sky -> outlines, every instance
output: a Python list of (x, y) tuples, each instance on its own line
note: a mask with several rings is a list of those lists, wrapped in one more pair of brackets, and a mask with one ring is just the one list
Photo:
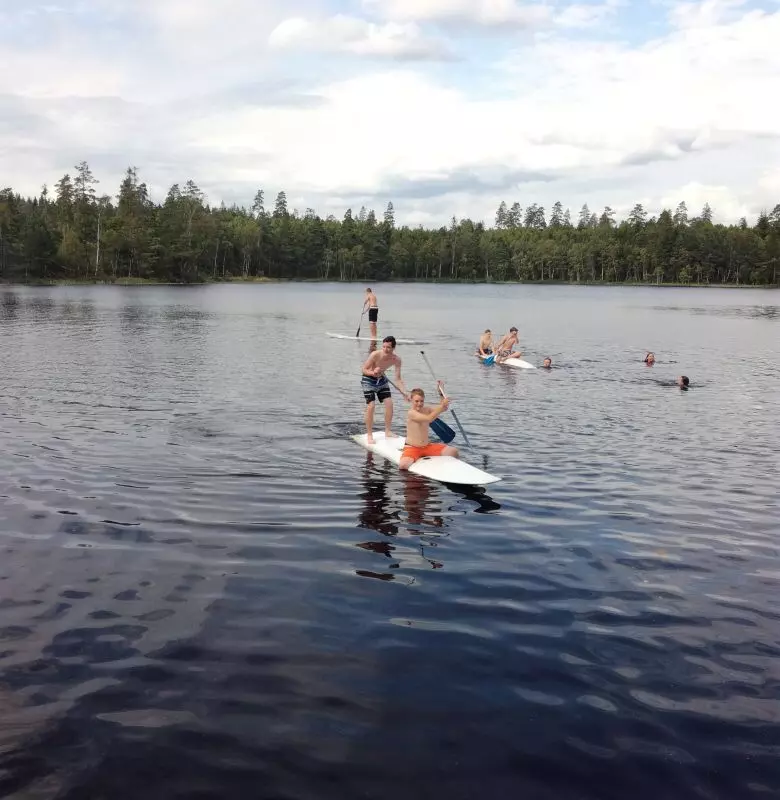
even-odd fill
[(126, 168), (133, 165), (158, 203), (173, 184), (194, 180), (211, 204), (250, 206), (257, 190), (264, 189), (267, 208), (284, 189), (289, 208), (342, 217), (346, 209), (374, 208), (379, 217), (391, 200), (399, 224), (438, 226), (463, 216), (492, 225), (499, 202), (569, 207), (575, 219), (584, 202), (597, 212), (609, 204), (621, 219), (639, 202), (653, 215), (684, 200), (692, 217), (708, 202), (718, 223), (751, 220), (780, 201), (780, 0), (643, 0), (275, 0), (0, 0), (0, 186), (34, 196), (85, 159), (99, 182), (97, 192), (115, 196)]

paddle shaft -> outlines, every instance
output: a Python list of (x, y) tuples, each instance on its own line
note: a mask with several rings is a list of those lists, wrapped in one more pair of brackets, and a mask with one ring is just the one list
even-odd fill
[[(440, 385), (424, 351), (422, 349), (420, 352), (435, 382), (436, 381), (438, 390), (442, 397), (446, 398), (446, 395)], [(452, 414), (467, 446), (471, 446), (467, 436), (455, 412), (451, 407), (449, 410)]]

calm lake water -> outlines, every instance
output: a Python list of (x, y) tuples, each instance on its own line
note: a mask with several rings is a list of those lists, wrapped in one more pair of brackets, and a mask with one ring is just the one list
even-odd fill
[[(35, 798), (467, 799), (598, 800), (778, 797), (780, 787), (780, 292), (746, 290), (582, 287), (379, 285), (380, 333), (429, 340), (424, 347), (472, 442), (461, 455), (504, 479), (486, 489), (456, 489), (408, 475), (349, 441), (362, 427), (361, 363), (370, 344), (327, 338), (325, 331), (355, 334), (365, 287), (355, 284), (176, 287), (3, 288), (0, 296), (0, 797)], [(484, 327), (503, 332), (514, 323), (529, 361), (553, 354), (553, 371), (484, 367), (471, 354)], [(434, 389), (417, 346), (399, 346), (406, 383)], [(681, 372), (692, 379), (688, 393), (671, 385)], [(641, 362), (648, 347), (659, 359), (651, 369)], [(396, 430), (401, 430), (405, 403), (396, 402)]]

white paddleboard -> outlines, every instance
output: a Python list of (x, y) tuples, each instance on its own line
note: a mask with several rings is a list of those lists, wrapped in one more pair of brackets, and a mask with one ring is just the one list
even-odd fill
[[(336, 333), (326, 332), (326, 335), (333, 338), (364, 341), (380, 341), (384, 336), (370, 337), (359, 337)], [(429, 344), (430, 342), (426, 340), (417, 340), (400, 338), (396, 338), (396, 344)]]
[[(409, 472), (446, 483), (479, 486), (497, 482), (500, 478), (483, 471), (460, 459), (450, 456), (435, 456), (420, 458), (409, 468)], [(386, 439), (383, 431), (374, 433), (374, 444), (367, 444), (367, 434), (359, 434), (350, 438), (369, 451), (384, 457), (398, 465), (400, 461), (405, 439), (400, 436)]]
[(498, 363), (504, 365), (524, 369), (536, 369), (535, 365), (528, 362), (519, 358), (510, 358)]
[[(502, 362), (492, 362), (495, 363), (502, 364), (507, 366), (524, 369), (536, 369), (536, 366), (528, 362), (518, 358), (509, 358)], [(482, 356), (478, 354), (477, 355), (483, 362), (490, 356)]]

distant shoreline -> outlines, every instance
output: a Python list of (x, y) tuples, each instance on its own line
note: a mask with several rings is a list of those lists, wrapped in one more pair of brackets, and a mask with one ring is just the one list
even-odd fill
[(514, 285), (587, 286), (663, 288), (753, 289), (780, 289), (779, 284), (694, 283), (664, 282), (660, 283), (591, 281), (535, 281), (531, 280), (509, 281), (465, 281), (385, 280), (368, 279), (344, 281), (317, 279), (294, 279), (259, 277), (254, 276), (246, 278), (241, 277), (222, 280), (178, 282), (139, 278), (119, 278), (115, 280), (67, 279), (60, 279), (25, 281), (0, 281), (1, 286), (95, 286), (99, 285), (112, 286), (195, 286), (241, 284), (264, 284), (295, 283), (299, 284), (334, 283), (353, 284), (361, 285), (371, 283), (378, 285), (389, 283), (440, 285), (444, 286), (459, 285), (509, 286)]

